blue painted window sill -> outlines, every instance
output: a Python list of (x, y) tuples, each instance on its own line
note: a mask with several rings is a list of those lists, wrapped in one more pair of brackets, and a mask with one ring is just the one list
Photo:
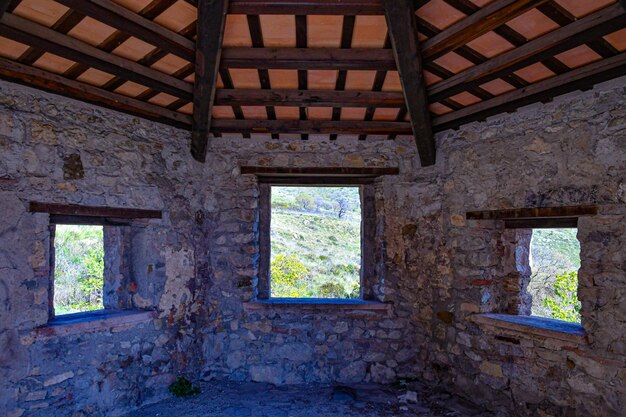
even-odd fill
[(116, 332), (123, 331), (134, 327), (142, 323), (146, 323), (157, 317), (155, 311), (135, 310), (98, 310), (86, 312), (62, 315), (56, 317), (47, 324), (33, 330), (34, 336), (37, 338), (57, 337), (80, 333), (101, 332), (111, 331)]
[(524, 335), (532, 335), (557, 339), (564, 341), (584, 344), (587, 342), (585, 330), (580, 324), (553, 319), (533, 316), (528, 316), (501, 314), (479, 314), (472, 316), (472, 320), (479, 325), (486, 325), (501, 329), (512, 331)]

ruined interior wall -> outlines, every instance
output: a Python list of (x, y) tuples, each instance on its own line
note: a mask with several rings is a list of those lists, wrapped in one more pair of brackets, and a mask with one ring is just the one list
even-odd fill
[[(205, 205), (210, 257), (209, 272), (212, 280), (206, 296), (211, 311), (209, 323), (202, 328), (206, 362), (205, 377), (289, 383), (341, 381), (346, 382), (392, 382), (401, 376), (413, 376), (417, 354), (414, 341), (417, 336), (414, 324), (419, 293), (415, 289), (417, 277), (425, 279), (436, 274), (427, 258), (436, 258), (436, 237), (425, 228), (414, 226), (420, 224), (436, 227), (440, 207), (429, 199), (440, 186), (435, 179), (422, 180), (420, 176), (430, 170), (420, 170), (413, 140), (375, 140), (341, 139), (335, 142), (321, 141), (312, 137), (305, 142), (299, 136), (279, 140), (250, 140), (212, 139), (207, 163), (213, 170)], [(258, 201), (259, 189), (255, 176), (239, 174), (239, 165), (253, 165), (289, 167), (400, 167), (400, 175), (386, 177), (376, 186), (377, 216), (380, 231), (378, 244), (386, 247), (384, 263), (381, 267), (384, 283), (384, 300), (392, 305), (390, 314), (359, 310), (338, 310), (332, 305), (311, 310), (298, 306), (293, 307), (275, 306), (264, 310), (248, 309), (245, 303), (253, 299), (255, 278), (258, 270)], [(418, 254), (405, 245), (409, 236), (423, 248)], [(415, 266), (414, 271), (406, 269), (405, 257), (410, 257)]]
[[(548, 104), (531, 106), (512, 114), (499, 116), (439, 135), (438, 161), (444, 194), (442, 208), (446, 250), (451, 273), (439, 276), (443, 284), (429, 297), (420, 297), (420, 309), (437, 308), (432, 317), (440, 319), (433, 322), (427, 315), (415, 325), (428, 337), (419, 347), (424, 379), (439, 383), (489, 407), (509, 410), (510, 415), (569, 416), (622, 416), (626, 407), (626, 344), (626, 240), (626, 132), (625, 77), (597, 86), (594, 90), (569, 94)], [(466, 211), (543, 206), (566, 206), (597, 203), (601, 214), (580, 219), (578, 235), (581, 245), (581, 260), (579, 297), (583, 302), (582, 323), (587, 333), (588, 343), (578, 343), (575, 338), (560, 340), (476, 324), (470, 318), (477, 313), (506, 313), (510, 307), (507, 292), (511, 290), (511, 237), (499, 221), (465, 221)]]
[[(202, 243), (193, 219), (203, 200), (197, 195), (199, 164), (192, 161), (188, 151), (189, 133), (1, 81), (0, 93), (0, 416), (114, 415), (128, 408), (163, 394), (176, 373), (193, 372), (197, 359), (190, 324), (201, 309), (195, 283), (196, 248)], [(157, 310), (156, 316), (133, 323), (134, 318), (117, 320), (115, 324), (100, 321), (92, 328), (63, 336), (54, 336), (55, 331), (35, 331), (48, 322), (49, 231), (47, 214), (33, 214), (28, 211), (29, 201), (163, 210), (163, 219), (132, 228), (130, 239), (133, 255), (131, 268), (137, 287), (122, 289), (130, 294), (134, 307)]]

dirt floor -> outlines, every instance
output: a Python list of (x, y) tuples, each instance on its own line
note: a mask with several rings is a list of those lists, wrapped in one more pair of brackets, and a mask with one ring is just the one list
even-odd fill
[(200, 385), (202, 393), (188, 398), (172, 398), (140, 409), (124, 417), (283, 417), (397, 417), (494, 417), (493, 415), (474, 408), (469, 404), (448, 394), (422, 389), (417, 384), (410, 384), (405, 387), (393, 387), (373, 385), (339, 386), (304, 385), (294, 386), (277, 386), (259, 383), (209, 382)]

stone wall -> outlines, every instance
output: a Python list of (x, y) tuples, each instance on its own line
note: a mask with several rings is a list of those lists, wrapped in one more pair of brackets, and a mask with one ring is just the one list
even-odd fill
[[(114, 408), (118, 412), (163, 395), (175, 374), (193, 372), (199, 359), (189, 325), (202, 309), (196, 288), (195, 258), (199, 245), (204, 245), (192, 221), (203, 202), (197, 191), (202, 166), (192, 161), (188, 151), (188, 133), (4, 82), (0, 86), (0, 259), (0, 416), (98, 415)], [(131, 298), (131, 307), (156, 311), (155, 315), (145, 313), (53, 328), (48, 326), (49, 241), (48, 214), (32, 214), (27, 209), (30, 201), (163, 210), (163, 219), (128, 228), (133, 255), (131, 259), (134, 286), (125, 285), (120, 289)], [(116, 236), (108, 234), (107, 240), (115, 240)]]
[[(428, 219), (438, 215), (439, 204), (431, 202), (429, 195), (438, 193), (437, 179), (422, 181), (419, 175), (428, 175), (429, 170), (420, 170), (412, 139), (358, 141), (355, 137), (334, 142), (322, 141), (312, 137), (307, 142), (296, 137), (277, 140), (235, 140), (226, 138), (212, 139), (207, 164), (212, 167), (211, 180), (207, 182), (206, 219), (208, 234), (210, 261), (208, 268), (211, 283), (205, 296), (211, 312), (208, 323), (202, 327), (206, 362), (205, 377), (285, 383), (320, 382), (394, 382), (399, 376), (413, 376), (417, 355), (414, 323), (419, 292), (415, 290), (416, 278), (434, 276), (437, 271), (417, 266), (426, 264), (424, 257), (436, 257), (431, 230), (416, 230), (415, 223), (432, 224)], [(343, 166), (356, 167), (400, 167), (400, 175), (385, 177), (376, 185), (376, 206), (379, 235), (377, 245), (387, 248), (378, 268), (384, 281), (384, 301), (392, 306), (389, 312), (361, 310), (339, 311), (333, 305), (308, 309), (298, 306), (274, 306), (268, 309), (246, 308), (246, 303), (253, 300), (259, 259), (258, 232), (258, 203), (259, 187), (254, 176), (240, 175), (237, 168), (242, 165), (313, 167)], [(405, 245), (409, 236), (419, 242), (421, 250), (416, 252)], [(408, 255), (415, 266), (410, 271), (405, 260)]]
[[(317, 382), (392, 382), (401, 377), (418, 377), (431, 384), (445, 387), (484, 405), (520, 416), (619, 416), (624, 408), (625, 305), (626, 167), (626, 116), (623, 77), (583, 93), (574, 93), (544, 105), (537, 105), (438, 135), (438, 161), (434, 167), (421, 168), (411, 139), (388, 140), (345, 138), (332, 142), (313, 138), (219, 138), (211, 140), (207, 164), (197, 164), (188, 154), (188, 133), (6, 83), (0, 83), (0, 208), (0, 414), (12, 415), (97, 415), (158, 399), (175, 375), (282, 383)], [(376, 187), (378, 242), (384, 254), (378, 265), (388, 310), (290, 306), (259, 308), (252, 303), (258, 269), (258, 185), (254, 176), (240, 175), (239, 165), (400, 167), (400, 175), (381, 178)], [(132, 306), (156, 312), (140, 316), (113, 318), (67, 332), (47, 330), (48, 216), (27, 212), (30, 200), (164, 210), (164, 218), (134, 227), (130, 234), (133, 280)], [(514, 244), (528, 239), (524, 233), (513, 235), (498, 222), (465, 221), (466, 211), (598, 203), (601, 214), (579, 221), (582, 254), (579, 297), (583, 302), (583, 324), (587, 336), (527, 331), (514, 326), (486, 324), (475, 317), (480, 313), (526, 312), (528, 300), (516, 293), (529, 271), (516, 269)]]
[[(416, 324), (426, 337), (420, 348), (424, 379), (449, 387), (488, 407), (510, 410), (511, 415), (566, 416), (620, 416), (626, 409), (626, 372), (624, 347), (626, 299), (626, 255), (624, 237), (626, 233), (626, 131), (625, 78), (602, 84), (591, 91), (573, 93), (544, 105), (536, 105), (439, 135), (439, 164), (442, 185), (442, 219), (450, 271), (439, 278), (444, 283), (434, 298), (421, 298), (422, 310), (440, 302), (442, 319), (433, 327), (429, 316)], [(582, 324), (586, 332), (586, 341), (570, 335), (563, 340), (518, 330), (476, 324), (472, 318), (475, 313), (511, 313), (511, 287), (519, 295), (526, 271), (515, 271), (515, 241), (521, 238), (504, 229), (501, 221), (465, 221), (466, 211), (543, 206), (565, 206), (596, 203), (600, 208), (600, 215), (580, 218), (578, 236), (581, 243), (581, 260), (579, 297), (582, 301)]]

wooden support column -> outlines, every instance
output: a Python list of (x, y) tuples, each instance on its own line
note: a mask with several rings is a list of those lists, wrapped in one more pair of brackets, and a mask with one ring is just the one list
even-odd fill
[(413, 0), (383, 0), (383, 4), (390, 37), (409, 115), (422, 166), (429, 166), (435, 164), (435, 145), (428, 106), (428, 102), (423, 73), (423, 64), (418, 39), (418, 31)]
[(229, 0), (199, 0), (198, 5), (198, 21), (195, 72), (193, 126), (191, 146), (191, 153), (195, 160), (205, 162), (211, 122), (211, 113), (216, 90), (221, 51)]

